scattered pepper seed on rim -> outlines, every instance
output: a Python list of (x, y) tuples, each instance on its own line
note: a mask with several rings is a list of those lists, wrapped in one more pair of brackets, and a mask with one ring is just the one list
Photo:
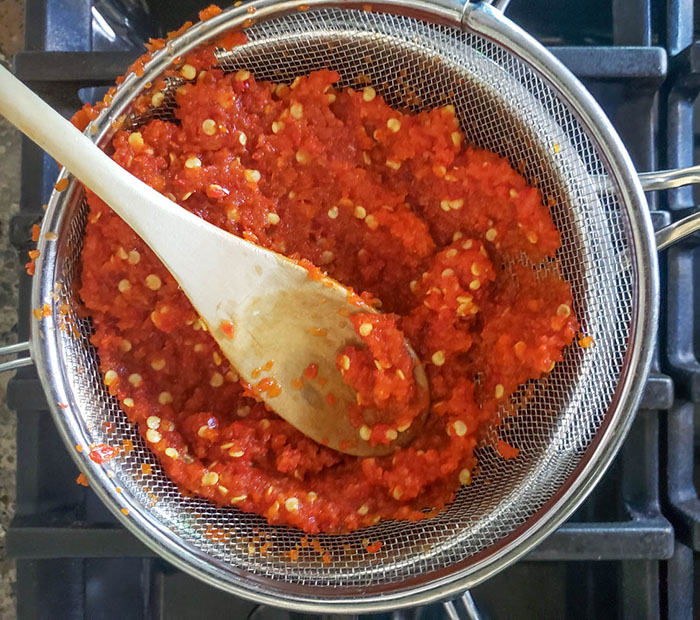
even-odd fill
[(459, 474), (459, 481), (462, 486), (470, 485), (472, 480), (471, 472), (467, 469), (462, 469)]
[(579, 338), (578, 343), (580, 347), (586, 349), (591, 347), (593, 343), (593, 338), (590, 336), (581, 336), (583, 337)]

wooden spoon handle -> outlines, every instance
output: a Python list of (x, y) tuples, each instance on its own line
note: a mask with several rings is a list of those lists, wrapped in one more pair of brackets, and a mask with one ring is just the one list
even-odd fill
[[(31, 91), (8, 71), (0, 66), (0, 113), (72, 173), (123, 218), (150, 247), (175, 276), (187, 294), (207, 321), (214, 321), (215, 307), (206, 303), (212, 296), (212, 292), (221, 282), (218, 272), (208, 267), (222, 264), (226, 257), (231, 257), (232, 245), (241, 244), (241, 259), (236, 266), (229, 265), (228, 287), (234, 285), (231, 293), (248, 288), (253, 265), (249, 265), (252, 245), (214, 226), (175, 204), (116, 163), (68, 121)], [(252, 252), (256, 265), (267, 263), (271, 265), (277, 261), (276, 254), (255, 247)]]
[[(214, 226), (177, 205), (118, 165), (91, 141), (8, 72), (0, 66), (0, 113), (63, 165), (125, 220), (168, 268), (206, 323), (223, 351), (252, 389), (267, 387), (259, 396), (286, 420), (317, 441), (350, 453), (366, 456), (392, 451), (388, 446), (373, 447), (361, 440), (345, 411), (357, 401), (355, 391), (344, 382), (336, 367), (337, 356), (351, 342), (362, 346), (347, 315), (372, 310), (350, 301), (347, 289), (327, 278), (322, 282), (290, 259), (259, 247)], [(317, 364), (323, 382), (297, 384), (310, 364)], [(425, 408), (428, 404), (427, 383), (422, 366), (416, 366), (420, 386), (424, 386)], [(263, 367), (271, 369), (269, 376), (258, 379)], [(396, 441), (401, 444), (411, 435), (402, 435)], [(236, 326), (234, 338), (230, 327)]]
[(144, 184), (139, 184), (131, 174), (125, 170), (99, 149), (96, 145), (4, 68), (0, 66), (0, 113), (32, 140), (64, 166), (108, 204), (141, 235), (147, 210), (141, 207), (144, 201), (152, 203), (158, 208), (172, 210), (168, 200)]

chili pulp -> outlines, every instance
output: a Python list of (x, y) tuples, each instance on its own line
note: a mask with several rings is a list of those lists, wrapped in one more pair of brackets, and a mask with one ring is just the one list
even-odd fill
[[(392, 406), (391, 426), (371, 428), (380, 435), (411, 422), (415, 413), (402, 410), (406, 395), (402, 382), (411, 365), (398, 349), (404, 334), (426, 367), (432, 403), (423, 431), (413, 443), (390, 456), (364, 459), (337, 453), (313, 442), (274, 414), (246, 389), (167, 270), (131, 229), (92, 193), (83, 250), (81, 296), (95, 324), (94, 337), (105, 382), (171, 477), (186, 492), (315, 533), (347, 532), (388, 519), (424, 519), (450, 503), (460, 485), (471, 484), (478, 432), (496, 421), (498, 412), (521, 383), (548, 374), (578, 330), (569, 286), (554, 269), (537, 272), (529, 266), (553, 258), (561, 240), (540, 194), (505, 159), (466, 143), (452, 105), (408, 115), (392, 109), (372, 87), (337, 89), (338, 73), (321, 69), (285, 85), (259, 81), (247, 70), (227, 74), (213, 67), (211, 48), (193, 53), (171, 71), (186, 80), (176, 89), (173, 120), (152, 119), (137, 130), (118, 130), (113, 139), (115, 161), (178, 204), (219, 227), (262, 246), (305, 261), (356, 290), (370, 293), (386, 315), (359, 317), (356, 329), (366, 331), (367, 348), (345, 350), (337, 365), (364, 400), (379, 408)], [(138, 106), (163, 105), (162, 82)], [(495, 447), (504, 458), (516, 458), (518, 449), (501, 440)], [(82, 125), (95, 116), (88, 107), (75, 118)]]

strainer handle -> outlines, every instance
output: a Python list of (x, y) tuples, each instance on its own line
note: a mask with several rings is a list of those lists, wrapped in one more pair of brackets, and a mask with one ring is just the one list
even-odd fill
[(688, 185), (700, 183), (700, 165), (690, 167), (668, 170), (641, 173), (638, 175), (644, 191), (651, 191), (672, 189)]
[(661, 251), (665, 249), (691, 234), (700, 230), (700, 210), (672, 224), (657, 231), (655, 235), (657, 250)]
[(452, 601), (447, 601), (443, 603), (443, 609), (450, 620), (481, 620), (482, 617), (477, 608), (469, 589), (460, 598)]
[[(0, 363), (0, 373), (25, 366), (32, 365), (33, 362), (30, 356), (27, 356)], [(29, 352), (30, 348), (29, 342), (23, 342), (15, 344), (0, 347), (0, 357), (16, 354), (16, 353)]]
[[(638, 176), (644, 191), (652, 191), (672, 189), (693, 184), (700, 184), (700, 165), (690, 167), (668, 170), (640, 173)], [(658, 252), (663, 250), (700, 229), (700, 211), (684, 218), (656, 232), (655, 238)]]

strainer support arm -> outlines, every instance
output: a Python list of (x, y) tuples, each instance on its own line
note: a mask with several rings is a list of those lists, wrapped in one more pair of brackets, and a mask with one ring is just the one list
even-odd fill
[[(32, 365), (33, 362), (30, 356), (27, 356), (0, 363), (0, 373), (25, 366)], [(0, 357), (11, 355), (18, 353), (29, 352), (30, 348), (29, 342), (22, 342), (11, 345), (0, 347)]]

